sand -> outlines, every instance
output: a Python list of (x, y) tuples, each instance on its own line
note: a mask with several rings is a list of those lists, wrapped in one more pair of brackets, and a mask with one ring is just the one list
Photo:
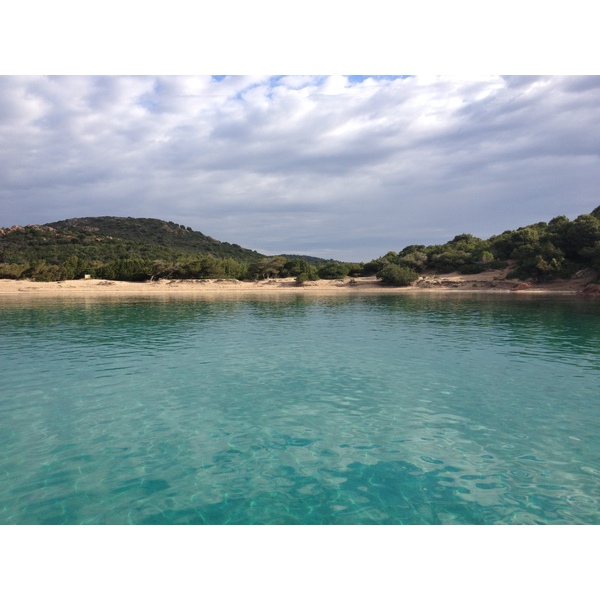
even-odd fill
[(504, 279), (505, 271), (493, 271), (475, 275), (462, 275), (455, 273), (438, 276), (431, 275), (422, 277), (412, 286), (401, 288), (384, 286), (374, 277), (338, 280), (321, 280), (298, 285), (293, 278), (264, 280), (253, 282), (243, 282), (236, 280), (213, 279), (203, 280), (162, 280), (138, 283), (90, 279), (46, 282), (0, 279), (0, 297), (6, 298), (18, 296), (43, 297), (133, 296), (146, 295), (256, 295), (303, 294), (307, 295), (374, 294), (403, 294), (449, 292), (483, 292), (520, 294), (529, 293), (577, 294), (582, 292), (600, 295), (600, 286), (588, 283), (595, 277), (595, 273), (585, 273), (571, 280), (554, 282), (542, 285), (537, 285)]

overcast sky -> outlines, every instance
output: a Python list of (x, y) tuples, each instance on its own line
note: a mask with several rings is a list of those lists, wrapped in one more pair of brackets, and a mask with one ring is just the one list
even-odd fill
[(483, 237), (564, 214), (572, 218), (600, 205), (600, 77), (350, 77), (346, 76), (58, 77), (0, 76), (0, 226), (44, 223), (72, 217), (108, 215), (157, 218), (174, 221), (216, 238), (270, 254), (293, 253), (365, 261), (413, 243), (442, 243), (463, 232)]

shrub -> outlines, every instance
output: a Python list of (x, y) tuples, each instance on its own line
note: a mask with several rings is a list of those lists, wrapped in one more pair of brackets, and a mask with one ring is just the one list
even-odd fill
[(13, 263), (14, 264), (6, 263), (0, 263), (0, 279), (4, 278), (7, 279), (19, 279), (23, 277), (25, 272), (29, 269), (29, 264), (22, 264), (24, 265)]
[(403, 286), (408, 286), (413, 282), (417, 280), (418, 276), (416, 272), (409, 268), (393, 264), (389, 264), (379, 271), (377, 272), (376, 277), (382, 281), (386, 285), (402, 287)]
[(336, 261), (332, 261), (324, 264), (318, 269), (318, 276), (322, 279), (343, 279), (349, 273), (350, 269), (350, 265), (344, 264)]

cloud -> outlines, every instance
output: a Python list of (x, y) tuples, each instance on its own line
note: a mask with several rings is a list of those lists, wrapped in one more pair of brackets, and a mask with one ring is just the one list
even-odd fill
[(573, 217), (600, 204), (596, 190), (600, 181), (600, 77), (369, 77), (323, 76), (145, 77), (0, 77), (0, 225), (39, 223), (77, 216), (111, 215), (156, 217), (179, 222), (217, 238), (269, 253), (292, 252), (331, 256), (351, 260), (367, 260), (412, 243), (439, 243), (465, 231), (484, 237), (561, 214)]

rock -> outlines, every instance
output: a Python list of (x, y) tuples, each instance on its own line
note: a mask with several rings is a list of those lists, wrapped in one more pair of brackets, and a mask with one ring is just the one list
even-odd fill
[(577, 271), (573, 277), (575, 279), (591, 278), (595, 276), (596, 272), (592, 269), (590, 268), (586, 268), (581, 270)]
[(590, 283), (583, 289), (582, 293), (588, 295), (600, 295), (600, 284), (594, 284)]

